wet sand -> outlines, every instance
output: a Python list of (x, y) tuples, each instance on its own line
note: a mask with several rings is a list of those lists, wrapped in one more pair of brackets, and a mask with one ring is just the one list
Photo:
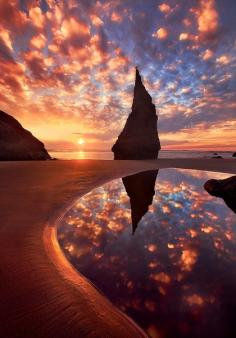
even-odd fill
[(62, 217), (65, 211), (75, 200), (95, 187), (103, 184), (113, 179), (146, 170), (161, 168), (183, 168), (204, 170), (236, 174), (236, 159), (162, 159), (155, 161), (104, 161), (100, 160), (25, 162), (0, 162), (0, 218), (1, 222), (0, 231), (0, 289), (1, 293), (0, 314), (0, 336), (5, 337), (108, 337), (146, 337), (145, 333), (131, 320), (110, 303), (90, 282), (76, 271), (65, 259), (58, 245), (56, 235), (56, 225), (58, 218)]

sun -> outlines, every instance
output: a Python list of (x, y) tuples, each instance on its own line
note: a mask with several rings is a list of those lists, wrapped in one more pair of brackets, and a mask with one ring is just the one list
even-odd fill
[(79, 145), (83, 145), (85, 143), (84, 139), (80, 138), (77, 140), (77, 142)]

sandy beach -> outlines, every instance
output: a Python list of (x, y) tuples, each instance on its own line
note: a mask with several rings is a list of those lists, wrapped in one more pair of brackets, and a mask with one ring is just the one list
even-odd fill
[(109, 302), (86, 278), (81, 275), (67, 262), (58, 245), (56, 234), (56, 223), (74, 201), (94, 188), (114, 179), (147, 170), (170, 168), (180, 168), (212, 171), (212, 179), (215, 171), (227, 173), (231, 176), (236, 173), (236, 159), (162, 159), (149, 161), (109, 161), (101, 160), (9, 162), (0, 162), (0, 215), (1, 219), (0, 238), (1, 279), (0, 283), (1, 295), (1, 310), (0, 332), (3, 337), (131, 337), (146, 337), (145, 333), (130, 319)]

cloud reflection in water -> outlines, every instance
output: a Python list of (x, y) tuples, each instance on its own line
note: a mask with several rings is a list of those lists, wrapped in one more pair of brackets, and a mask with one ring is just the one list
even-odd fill
[(236, 251), (235, 214), (227, 208), (222, 200), (209, 196), (201, 186), (209, 178), (224, 178), (229, 175), (185, 170), (168, 169), (159, 171), (152, 205), (140, 222), (134, 235), (131, 234), (131, 219), (130, 202), (121, 180), (114, 181), (94, 190), (82, 198), (78, 202), (66, 215), (58, 230), (58, 236), (60, 244), (70, 262), (106, 294), (109, 299), (137, 322), (153, 337), (210, 337), (236, 337), (235, 317), (236, 305)]

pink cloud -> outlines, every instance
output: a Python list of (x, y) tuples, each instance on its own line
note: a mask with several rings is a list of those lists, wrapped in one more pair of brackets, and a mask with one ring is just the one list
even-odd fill
[(166, 4), (167, 3), (163, 3), (158, 6), (160, 11), (163, 13), (167, 14), (168, 13), (172, 10), (171, 9), (170, 5)]

